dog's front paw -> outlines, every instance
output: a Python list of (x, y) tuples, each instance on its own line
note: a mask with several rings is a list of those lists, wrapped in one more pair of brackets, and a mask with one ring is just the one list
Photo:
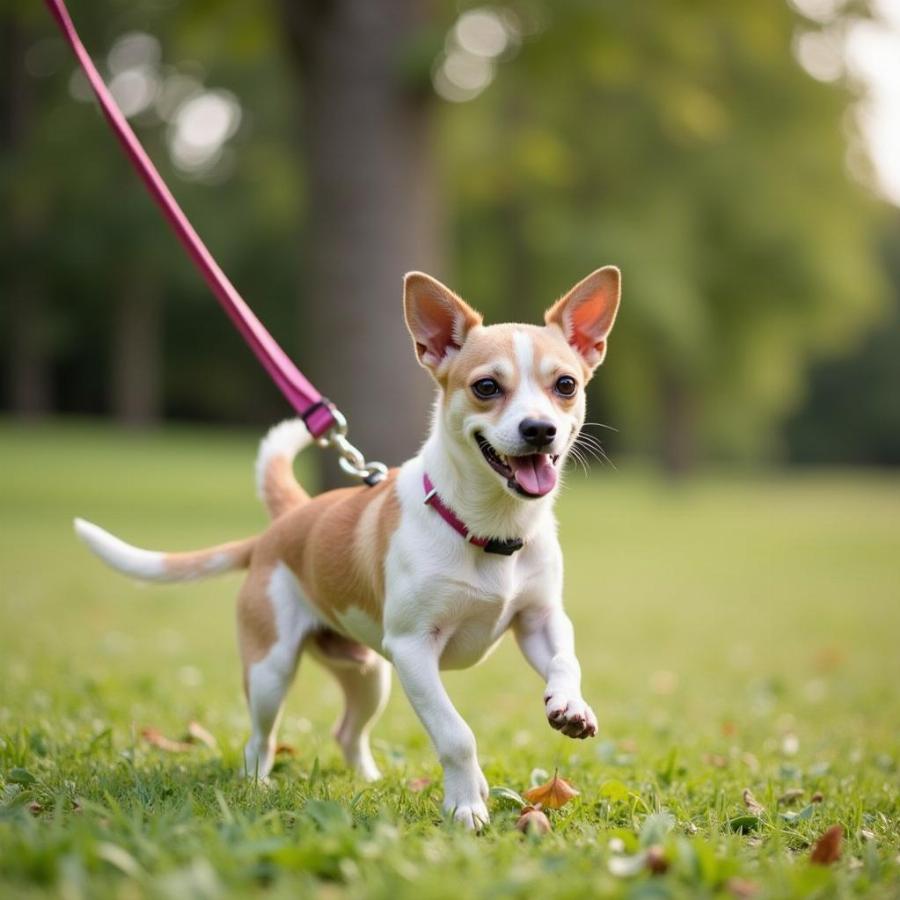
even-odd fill
[(583, 739), (596, 736), (598, 728), (597, 719), (591, 708), (580, 698), (571, 698), (565, 694), (549, 692), (544, 697), (547, 717), (551, 727), (572, 738)]
[(488, 784), (479, 769), (475, 771), (463, 773), (445, 772), (445, 796), (443, 804), (443, 811), (455, 821), (472, 830), (479, 831), (490, 822), (490, 818), (486, 804), (489, 793)]
[(485, 826), (489, 824), (490, 819), (486, 804), (482, 801), (478, 801), (474, 803), (461, 805), (451, 808), (445, 806), (445, 811), (452, 816), (454, 821), (460, 823), (466, 828), (475, 831), (481, 831)]

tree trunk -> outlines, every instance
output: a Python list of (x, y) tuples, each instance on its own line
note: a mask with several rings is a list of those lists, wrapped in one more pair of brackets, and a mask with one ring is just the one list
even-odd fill
[(145, 427), (158, 423), (161, 413), (160, 369), (162, 304), (157, 280), (142, 274), (132, 280), (124, 289), (117, 308), (113, 336), (111, 383), (113, 414), (118, 422), (129, 427)]
[[(402, 319), (402, 275), (413, 268), (441, 275), (438, 207), (431, 140), (429, 95), (402, 82), (398, 64), (426, 6), (418, 0), (283, 0), (282, 7), (302, 81), (303, 128), (309, 185), (309, 247), (305, 256), (308, 279), (303, 301), (308, 332), (303, 360), (320, 388), (341, 408), (351, 422), (350, 438), (371, 458), (397, 465), (414, 452), (425, 434), (431, 385), (418, 366)], [(326, 469), (326, 482), (334, 483), (334, 469)]]
[[(9, 217), (10, 232), (8, 245), (4, 249), (11, 261), (9, 281), (5, 288), (10, 345), (8, 359), (9, 406), (18, 415), (33, 418), (46, 414), (52, 406), (52, 385), (49, 353), (50, 337), (45, 298), (40, 280), (34, 270), (32, 244), (37, 226), (16, 195), (14, 179), (8, 178), (1, 201)], [(27, 42), (26, 29), (13, 10), (0, 13), (0, 155), (8, 172), (13, 172), (24, 155), (27, 130), (33, 101), (31, 83), (25, 70), (24, 59)]]
[(674, 479), (688, 474), (696, 465), (696, 427), (695, 412), (691, 391), (681, 378), (664, 369), (660, 374), (659, 384), (661, 436), (659, 445), (662, 465), (665, 472)]

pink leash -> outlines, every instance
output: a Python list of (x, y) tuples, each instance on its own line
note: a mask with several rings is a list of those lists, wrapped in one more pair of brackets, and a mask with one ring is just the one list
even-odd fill
[(185, 215), (140, 143), (106, 86), (81, 41), (63, 0), (45, 0), (88, 79), (106, 118), (131, 162), (215, 296), (259, 361), (316, 438), (325, 438), (337, 446), (341, 456), (340, 462), (345, 471), (372, 483), (383, 477), (384, 467), (378, 463), (366, 463), (359, 452), (346, 441), (346, 422), (338, 410), (307, 380), (258, 319), (223, 272)]

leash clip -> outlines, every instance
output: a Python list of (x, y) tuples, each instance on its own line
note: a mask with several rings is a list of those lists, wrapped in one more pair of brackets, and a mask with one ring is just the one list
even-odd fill
[(317, 439), (318, 444), (323, 447), (333, 448), (339, 453), (338, 462), (342, 470), (351, 477), (359, 479), (372, 488), (386, 477), (388, 469), (384, 463), (376, 461), (367, 461), (360, 450), (351, 443), (346, 437), (348, 428), (347, 420), (337, 408), (331, 406), (331, 413), (336, 423), (321, 437)]

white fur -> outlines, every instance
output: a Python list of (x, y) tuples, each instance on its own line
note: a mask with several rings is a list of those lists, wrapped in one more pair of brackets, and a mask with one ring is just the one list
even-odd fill
[(141, 549), (128, 544), (96, 525), (77, 517), (73, 523), (76, 533), (92, 552), (114, 569), (138, 579), (163, 582), (175, 579), (167, 573), (165, 563), (166, 553)]
[(259, 499), (264, 500), (265, 475), (269, 466), (274, 459), (281, 457), (291, 460), (314, 440), (301, 418), (295, 418), (284, 421), (270, 429), (260, 444), (255, 467), (256, 488)]
[(248, 778), (266, 779), (274, 763), (275, 749), (275, 736), (283, 702), (294, 676), (302, 643), (307, 635), (324, 624), (304, 595), (295, 575), (286, 565), (280, 563), (272, 570), (267, 589), (267, 596), (273, 610), (277, 638), (267, 655), (249, 668), (247, 679), (248, 700), (251, 713), (252, 734), (245, 748), (244, 759), (244, 771)]
[(182, 567), (171, 568), (166, 564), (170, 554), (136, 547), (125, 542), (98, 526), (77, 517), (73, 523), (76, 533), (92, 552), (111, 567), (124, 574), (140, 580), (167, 583), (202, 579), (229, 571), (236, 567), (236, 557), (226, 552), (217, 552), (198, 562), (197, 568), (186, 570)]
[[(441, 682), (439, 670), (469, 667), (488, 655), (505, 632), (512, 627), (528, 660), (547, 681), (545, 706), (554, 727), (578, 729), (578, 721), (596, 727), (596, 718), (581, 698), (580, 671), (575, 655), (571, 624), (562, 609), (562, 560), (550, 505), (544, 499), (527, 503), (510, 497), (511, 502), (532, 512), (526, 547), (511, 557), (492, 555), (464, 541), (433, 509), (423, 503), (422, 475), (426, 468), (442, 496), (450, 495), (465, 504), (464, 482), (480, 480), (480, 468), (472, 466), (460, 482), (443, 481), (452, 467), (437, 427), (420, 456), (403, 465), (396, 483), (402, 513), (385, 561), (386, 591), (382, 650), (393, 662), (406, 693), (434, 743), (445, 772), (445, 811), (474, 829), (487, 821), (487, 784), (477, 762), (474, 735), (456, 711)], [(456, 504), (456, 512), (469, 524), (480, 510)], [(504, 499), (496, 489), (496, 475), (494, 481), (493, 501)]]

